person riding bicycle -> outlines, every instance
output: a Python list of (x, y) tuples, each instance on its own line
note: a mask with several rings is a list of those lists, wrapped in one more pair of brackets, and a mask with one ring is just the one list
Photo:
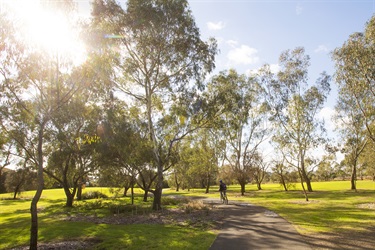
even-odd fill
[(225, 197), (227, 188), (225, 183), (221, 180), (220, 179), (220, 184), (219, 189), (221, 196), (221, 197)]

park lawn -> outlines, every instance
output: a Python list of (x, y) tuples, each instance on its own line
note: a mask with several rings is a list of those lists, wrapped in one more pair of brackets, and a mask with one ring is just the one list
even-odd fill
[(357, 181), (357, 192), (350, 190), (350, 181), (333, 181), (329, 182), (312, 182), (313, 193), (308, 193), (309, 200), (307, 203), (298, 183), (289, 192), (282, 191), (279, 184), (266, 184), (262, 186), (262, 190), (258, 191), (254, 185), (249, 185), (248, 190), (243, 197), (239, 195), (239, 186), (233, 186), (234, 192), (231, 192), (232, 187), (230, 187), (228, 192), (230, 200), (236, 200), (253, 203), (264, 207), (275, 212), (293, 224), (300, 233), (307, 234), (311, 232), (316, 233), (333, 232), (338, 233), (349, 230), (360, 231), (364, 231), (371, 227), (375, 227), (375, 182), (371, 181)]
[[(256, 185), (247, 185), (245, 196), (240, 196), (240, 185), (230, 185), (227, 192), (229, 200), (233, 202), (237, 201), (250, 203), (262, 206), (270, 210), (275, 212), (293, 224), (298, 231), (303, 234), (331, 232), (338, 233), (351, 230), (358, 231), (364, 231), (371, 227), (375, 227), (375, 182), (366, 180), (367, 181), (357, 181), (357, 192), (350, 190), (350, 181), (342, 181), (312, 182), (313, 193), (308, 193), (309, 202), (306, 202), (300, 183), (294, 184), (287, 193), (279, 184), (262, 184), (262, 190), (257, 190)], [(168, 193), (186, 195), (197, 197), (203, 196), (211, 198), (218, 198), (219, 194), (215, 191), (219, 188), (215, 186), (210, 189), (210, 194), (204, 194), (205, 189), (196, 189), (189, 191), (175, 192), (171, 190), (163, 193)]]
[[(130, 198), (117, 199), (113, 201), (102, 199), (78, 202), (76, 200), (74, 208), (65, 208), (65, 196), (62, 189), (43, 190), (42, 198), (38, 204), (39, 214), (39, 242), (55, 242), (67, 240), (86, 240), (95, 239), (97, 243), (94, 248), (101, 249), (189, 249), (208, 249), (216, 237), (216, 233), (212, 231), (208, 231), (203, 228), (194, 228), (187, 225), (183, 226), (172, 225), (144, 224), (119, 225), (105, 224), (98, 224), (86, 222), (78, 222), (63, 220), (70, 215), (76, 213), (99, 216), (99, 217), (109, 215), (109, 209), (105, 206), (121, 202), (130, 204)], [(30, 215), (29, 211), (31, 199), (35, 192), (23, 192), (20, 199), (14, 200), (10, 199), (11, 194), (0, 194), (0, 249), (6, 249), (29, 244), (30, 222)], [(136, 191), (137, 196), (135, 202), (139, 204), (138, 211), (142, 209), (148, 209), (152, 206), (150, 201), (143, 205), (141, 190)], [(86, 191), (99, 191), (109, 195), (109, 189), (105, 188), (87, 188)]]
[[(255, 185), (247, 185), (245, 196), (240, 196), (240, 187), (236, 185), (228, 186), (228, 197), (231, 202), (240, 201), (259, 205), (277, 213), (293, 224), (301, 234), (332, 232), (339, 233), (345, 231), (363, 231), (371, 227), (375, 227), (375, 182), (369, 181), (357, 181), (357, 192), (350, 190), (350, 181), (333, 181), (329, 182), (312, 182), (313, 192), (308, 194), (310, 202), (306, 202), (299, 183), (287, 192), (283, 191), (279, 184), (262, 184), (262, 190), (257, 190)], [(43, 190), (42, 198), (39, 204), (40, 211), (39, 242), (45, 242), (78, 239), (98, 239), (97, 249), (117, 249), (126, 247), (128, 249), (147, 249), (151, 248), (166, 249), (208, 249), (218, 233), (200, 228), (194, 228), (187, 226), (165, 225), (121, 225), (99, 224), (84, 222), (77, 222), (62, 220), (71, 214), (78, 213), (84, 213), (99, 216), (105, 216), (109, 214), (109, 210), (102, 207), (124, 202), (130, 203), (129, 197), (113, 200), (93, 200), (82, 202), (75, 202), (75, 207), (71, 209), (65, 208), (65, 196), (62, 189)], [(0, 250), (28, 244), (30, 220), (29, 209), (33, 192), (23, 192), (22, 199), (10, 200), (11, 194), (0, 194)], [(163, 194), (168, 195), (188, 196), (198, 198), (219, 198), (218, 187), (213, 185), (207, 195), (203, 189), (182, 190), (178, 192), (171, 189), (164, 189)], [(140, 209), (148, 209), (151, 205), (151, 198), (145, 205), (142, 201), (142, 190), (136, 190), (136, 202)], [(108, 188), (87, 188), (84, 192), (97, 190), (110, 196)]]

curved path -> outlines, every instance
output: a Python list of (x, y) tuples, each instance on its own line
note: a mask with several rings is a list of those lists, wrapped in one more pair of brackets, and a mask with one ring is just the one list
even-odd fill
[(305, 242), (303, 238), (290, 223), (275, 213), (265, 209), (266, 208), (244, 203), (237, 203), (233, 202), (228, 205), (223, 205), (217, 202), (219, 200), (205, 200), (204, 203), (209, 203), (218, 204), (219, 209), (224, 209), (225, 218), (223, 222), (223, 226), (217, 237), (210, 248), (210, 250), (232, 250), (263, 249), (286, 249), (290, 250), (294, 249), (298, 250), (311, 249), (311, 247)]

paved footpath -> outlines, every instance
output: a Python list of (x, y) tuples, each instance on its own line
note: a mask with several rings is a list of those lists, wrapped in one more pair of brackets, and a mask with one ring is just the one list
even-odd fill
[(219, 209), (224, 209), (225, 218), (223, 222), (223, 226), (221, 230), (209, 250), (224, 250), (273, 249), (303, 250), (307, 249), (311, 250), (311, 247), (305, 242), (303, 238), (290, 223), (276, 214), (262, 207), (244, 203), (231, 203), (228, 205), (219, 205), (218, 201), (210, 200), (206, 200), (205, 203), (218, 203)]

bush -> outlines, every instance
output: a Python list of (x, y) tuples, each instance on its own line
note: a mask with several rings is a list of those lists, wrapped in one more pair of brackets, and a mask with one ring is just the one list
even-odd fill
[(171, 206), (179, 205), (181, 203), (186, 203), (190, 200), (188, 198), (184, 197), (162, 197), (161, 203), (164, 205), (173, 205)]
[(209, 208), (207, 205), (203, 204), (203, 202), (201, 201), (191, 201), (188, 203), (183, 205), (183, 207), (184, 211), (188, 214), (192, 213), (193, 211), (200, 210), (206, 211), (208, 213), (210, 209)]
[(108, 198), (108, 196), (98, 191), (90, 191), (86, 193), (83, 193), (82, 195), (82, 199), (95, 199), (104, 198)]

